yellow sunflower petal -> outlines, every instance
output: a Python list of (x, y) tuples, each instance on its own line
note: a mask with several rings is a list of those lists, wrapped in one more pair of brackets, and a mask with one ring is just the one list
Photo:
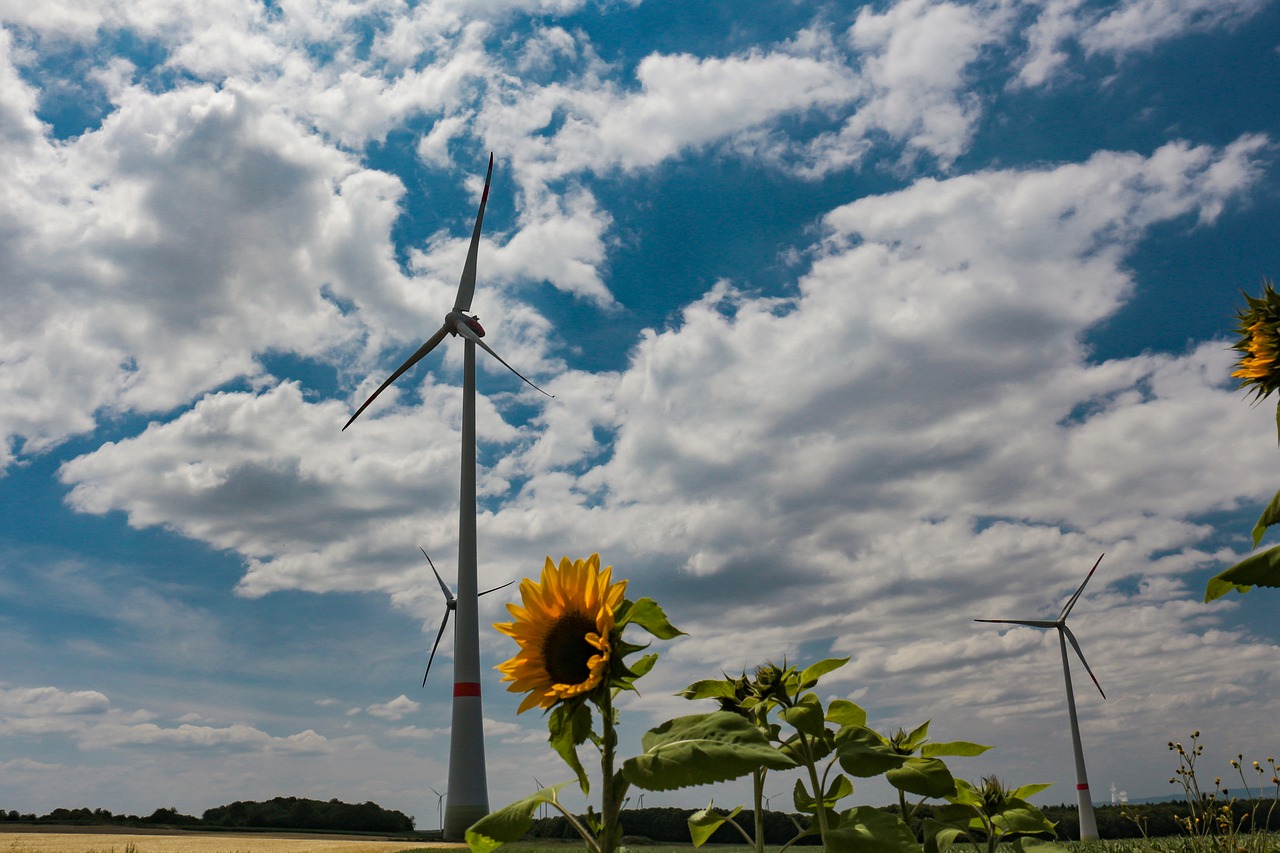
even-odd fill
[(626, 582), (612, 583), (611, 567), (600, 570), (599, 555), (594, 553), (589, 559), (572, 561), (566, 556), (557, 564), (547, 557), (538, 584), (527, 578), (519, 585), (523, 606), (507, 605), (513, 622), (494, 624), (498, 630), (516, 640), (520, 650), (512, 658), (497, 666), (509, 692), (526, 693), (518, 709), (519, 714), (533, 707), (550, 708), (559, 702), (589, 693), (607, 680), (611, 658), (609, 636), (615, 625), (614, 614), (622, 600)]

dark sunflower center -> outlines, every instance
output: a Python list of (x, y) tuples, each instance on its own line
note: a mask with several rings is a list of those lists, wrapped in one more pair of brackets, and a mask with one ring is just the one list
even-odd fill
[(554, 684), (580, 684), (586, 681), (591, 673), (588, 664), (591, 657), (599, 653), (597, 649), (587, 642), (586, 635), (596, 631), (595, 622), (582, 613), (570, 612), (562, 615), (554, 622), (547, 634), (542, 646), (542, 652), (548, 674)]

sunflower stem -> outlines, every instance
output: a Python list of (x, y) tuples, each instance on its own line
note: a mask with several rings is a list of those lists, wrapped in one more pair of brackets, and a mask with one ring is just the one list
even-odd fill
[(767, 771), (763, 768), (759, 768), (753, 771), (754, 838), (751, 843), (754, 853), (764, 853), (764, 827), (763, 798), (764, 778)]
[(816, 816), (820, 834), (825, 847), (829, 833), (826, 809), (823, 800), (824, 790), (817, 771), (815, 753), (810, 739), (802, 732), (798, 732), (803, 750), (803, 755), (813, 788), (816, 805)]
[(614, 853), (619, 844), (619, 828), (618, 824), (621, 799), (628, 785), (620, 774), (615, 775), (614, 762), (617, 739), (612, 702), (612, 691), (606, 686), (600, 693), (598, 704), (602, 722), (601, 764), (602, 774), (602, 822), (599, 843), (600, 853)]

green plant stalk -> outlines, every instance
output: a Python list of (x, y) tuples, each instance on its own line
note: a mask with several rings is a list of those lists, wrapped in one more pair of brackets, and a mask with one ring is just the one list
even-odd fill
[(601, 764), (602, 772), (602, 822), (599, 843), (600, 853), (613, 853), (619, 848), (619, 816), (622, 800), (629, 785), (620, 772), (615, 773), (614, 766), (617, 739), (612, 702), (612, 691), (607, 688), (602, 690), (598, 705), (602, 720)]
[(752, 772), (753, 784), (754, 818), (754, 838), (752, 845), (754, 853), (764, 853), (764, 830), (763, 797), (764, 780), (767, 772), (766, 768), (760, 768)]
[(817, 773), (816, 761), (811, 745), (809, 736), (802, 732), (797, 730), (803, 749), (806, 767), (808, 771), (813, 789), (820, 834), (825, 846), (829, 833), (826, 810), (823, 803), (824, 789)]
[(591, 853), (601, 853), (600, 845), (596, 841), (588, 829), (581, 824), (571, 812), (558, 802), (552, 802), (551, 805), (559, 811), (579, 834), (586, 844), (587, 850)]

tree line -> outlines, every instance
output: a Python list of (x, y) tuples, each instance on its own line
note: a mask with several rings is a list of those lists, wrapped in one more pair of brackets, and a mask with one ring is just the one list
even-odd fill
[[(9, 822), (78, 825), (164, 826), (186, 828), (274, 829), (385, 833), (392, 834), (413, 832), (415, 819), (398, 811), (384, 809), (373, 802), (350, 804), (334, 799), (327, 802), (293, 797), (278, 797), (264, 802), (240, 801), (206, 810), (201, 817), (182, 814), (173, 808), (158, 808), (149, 816), (116, 815), (105, 809), (58, 808), (43, 816), (0, 810), (0, 819)], [(1190, 809), (1184, 800), (1094, 807), (1100, 837), (1107, 839), (1178, 836), (1185, 834), (1178, 820), (1186, 818)], [(671, 807), (624, 809), (621, 815), (623, 835), (658, 842), (680, 843), (689, 841), (688, 819), (694, 810)], [(1280, 832), (1280, 806), (1273, 800), (1235, 802), (1232, 807), (1234, 819), (1243, 826)], [(764, 823), (766, 844), (782, 844), (795, 835), (797, 815), (766, 810)], [(1078, 839), (1078, 819), (1075, 805), (1044, 806), (1041, 811), (1055, 823), (1059, 839)], [(535, 821), (529, 833), (530, 838), (575, 839), (579, 836), (564, 817), (548, 817)], [(743, 840), (732, 827), (722, 826), (712, 838), (711, 843), (736, 844)], [(751, 811), (743, 811), (737, 821), (749, 831), (754, 822)], [(927, 804), (920, 810), (918, 824), (933, 813)], [(799, 842), (819, 844), (818, 837)]]
[(57, 808), (43, 816), (0, 810), (0, 819), (9, 822), (70, 825), (163, 826), (186, 828), (286, 829), (303, 830), (391, 833), (408, 833), (414, 830), (414, 818), (399, 811), (385, 809), (372, 802), (350, 804), (334, 799), (323, 801), (292, 797), (278, 797), (264, 802), (240, 801), (206, 810), (201, 817), (182, 814), (174, 808), (158, 808), (149, 816), (117, 815), (105, 809)]

